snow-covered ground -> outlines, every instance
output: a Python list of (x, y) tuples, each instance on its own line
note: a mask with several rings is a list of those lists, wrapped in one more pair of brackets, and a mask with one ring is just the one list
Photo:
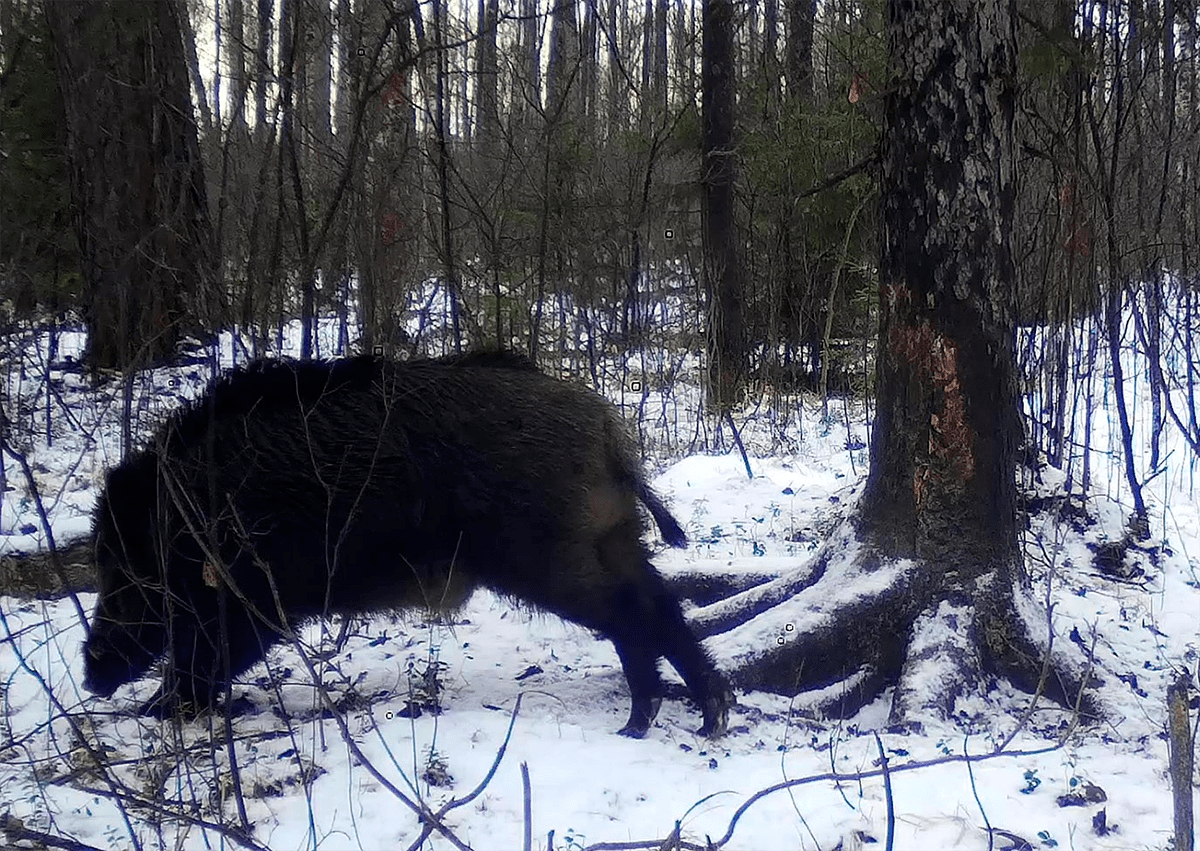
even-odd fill
[[(459, 841), (479, 850), (522, 848), (527, 804), (534, 847), (577, 850), (598, 843), (661, 843), (677, 826), (684, 841), (746, 850), (882, 847), (890, 827), (879, 749), (887, 756), (895, 849), (1166, 849), (1171, 847), (1172, 813), (1167, 761), (1165, 690), (1181, 670), (1196, 673), (1200, 609), (1200, 517), (1194, 484), (1195, 460), (1175, 444), (1148, 495), (1153, 538), (1130, 558), (1145, 573), (1120, 581), (1099, 574), (1087, 545), (1121, 539), (1129, 508), (1098, 496), (1086, 504), (1095, 524), (1075, 527), (1049, 511), (1034, 516), (1025, 542), (1039, 597), (1050, 587), (1056, 635), (1066, 642), (1074, 629), (1095, 647), (1113, 717), (1059, 741), (1071, 715), (1042, 701), (1003, 754), (989, 755), (1020, 723), (1031, 698), (1001, 681), (987, 697), (960, 700), (968, 728), (930, 721), (921, 733), (885, 733), (889, 693), (846, 722), (809, 718), (803, 699), (740, 692), (729, 735), (715, 743), (694, 736), (700, 714), (672, 691), (645, 741), (614, 736), (629, 710), (625, 681), (612, 646), (580, 628), (479, 593), (450, 625), (429, 623), (418, 614), (380, 617), (355, 628), (343, 652), (329, 661), (322, 678), (345, 697), (345, 728), (316, 711), (301, 661), (293, 650), (277, 647), (267, 663), (281, 689), (266, 684), (266, 668), (252, 669), (234, 688), (256, 707), (232, 722), (242, 798), (257, 847), (345, 849), (408, 848), (419, 835), (418, 817), (388, 786), (436, 812), (484, 784), (478, 794), (441, 817)], [(222, 721), (206, 716), (178, 727), (135, 717), (131, 710), (157, 687), (152, 680), (136, 682), (103, 701), (81, 691), (83, 626), (70, 599), (49, 602), (0, 597), (0, 816), (97, 848), (229, 848), (238, 841), (205, 824), (236, 824), (238, 812)], [(855, 409), (824, 423), (818, 407), (798, 403), (785, 424), (764, 411), (745, 426), (754, 480), (737, 456), (692, 456), (669, 466), (655, 482), (689, 532), (691, 546), (657, 555), (661, 569), (780, 571), (803, 566), (852, 503), (866, 470), (866, 428)], [(119, 395), (93, 391), (79, 374), (53, 372), (50, 446), (45, 439), (46, 392), (36, 368), (10, 363), (5, 390), (41, 439), (26, 450), (60, 544), (84, 534), (103, 471), (119, 458)], [(656, 446), (693, 431), (698, 398), (682, 383), (667, 397), (605, 387), (630, 412), (641, 409), (643, 434)], [(137, 395), (143, 433), (181, 396), (195, 396), (211, 376), (201, 364), (156, 371)], [(19, 469), (6, 458), (9, 487), (0, 516), (0, 549), (28, 552), (44, 538)], [(442, 714), (403, 717), (410, 693), (431, 666), (440, 670)], [(1120, 479), (1120, 456), (1094, 434), (1097, 488)], [(163, 808), (161, 815), (113, 793), (112, 779)], [(79, 737), (106, 755), (110, 780), (99, 774)], [(1061, 492), (1063, 477), (1046, 469), (1039, 492)], [(761, 454), (784, 431), (788, 454)], [(78, 352), (79, 335), (64, 335), (59, 354)], [(425, 848), (457, 847), (435, 831)], [(95, 595), (79, 596), (87, 612)]]

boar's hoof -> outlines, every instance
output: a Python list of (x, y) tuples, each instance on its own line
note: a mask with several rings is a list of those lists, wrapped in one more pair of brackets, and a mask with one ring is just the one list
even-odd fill
[(178, 714), (184, 717), (194, 716), (195, 712), (194, 705), (180, 702), (175, 695), (167, 692), (161, 686), (156, 693), (139, 707), (137, 715), (158, 720), (165, 720)]
[[(137, 713), (141, 716), (161, 720), (177, 717), (186, 720), (194, 719), (207, 709), (214, 709), (195, 700), (183, 700), (161, 688), (140, 707)], [(228, 706), (228, 714), (232, 717), (256, 714), (257, 709), (254, 703), (244, 694), (233, 699)]]
[(705, 738), (714, 739), (719, 738), (725, 735), (727, 731), (727, 714), (723, 712), (712, 718), (706, 717), (702, 725), (696, 732), (697, 735)]
[[(164, 683), (138, 710), (138, 715), (159, 720), (163, 720), (173, 717), (178, 717), (184, 719), (192, 719), (201, 713), (206, 707), (193, 697), (182, 695), (178, 689), (169, 688)], [(189, 696), (192, 690), (185, 690)]]
[(648, 730), (649, 724), (644, 724), (636, 723), (631, 719), (621, 729), (617, 731), (617, 734), (628, 738), (639, 739), (643, 738)]
[(651, 699), (639, 698), (634, 698), (631, 713), (627, 722), (618, 732), (619, 735), (637, 739), (643, 738), (657, 715), (661, 706), (662, 698), (656, 697)]
[(704, 722), (697, 732), (698, 735), (711, 739), (715, 739), (724, 736), (728, 729), (728, 707), (734, 702), (731, 694), (709, 697), (702, 707)]

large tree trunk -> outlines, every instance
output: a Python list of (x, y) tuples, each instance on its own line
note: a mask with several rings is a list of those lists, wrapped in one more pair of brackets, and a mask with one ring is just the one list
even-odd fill
[[(424, 213), (420, 196), (412, 188), (424, 178), (421, 167), (422, 158), (416, 128), (415, 79), (420, 67), (415, 59), (423, 48), (425, 29), (416, 3), (406, 2), (395, 16), (384, 3), (370, 2), (357, 9), (346, 19), (348, 36), (358, 49), (349, 51), (351, 89), (367, 100), (354, 99), (355, 118), (362, 121), (361, 142), (356, 153), (354, 184), (353, 262), (358, 275), (362, 350), (397, 353), (397, 344), (408, 346), (401, 323), (406, 294), (417, 269), (426, 261), (419, 250), (425, 243), (418, 238)], [(381, 67), (375, 65), (383, 55), (379, 48), (394, 39), (397, 49)], [(378, 72), (386, 82), (382, 91), (369, 83)], [(430, 92), (433, 81), (424, 78), (422, 89)]]
[(518, 123), (524, 125), (528, 122), (532, 106), (541, 103), (540, 57), (542, 45), (537, 0), (520, 0), (520, 35), (516, 62), (518, 78), (514, 83), (514, 90), (512, 98), (512, 110)]
[(435, 131), (436, 137), (438, 187), (441, 233), (442, 264), (445, 274), (445, 285), (450, 292), (451, 330), (456, 353), (462, 353), (463, 336), (459, 320), (461, 300), (452, 223), (450, 188), (450, 156), (448, 144), (449, 125), (448, 82), (448, 52), (444, 32), (448, 11), (446, 4), (435, 2), (432, 11), (437, 55)]
[[(695, 621), (703, 633), (721, 632), (736, 618), (774, 608), (779, 618), (760, 617), (731, 632), (729, 648), (751, 646), (751, 628), (762, 650), (735, 655), (735, 682), (788, 693), (823, 687), (826, 709), (847, 714), (894, 683), (893, 722), (954, 714), (956, 697), (981, 691), (995, 674), (1068, 703), (1075, 701), (1087, 678), (1085, 662), (1066, 641), (1050, 646), (1046, 616), (1029, 594), (1018, 539), (1015, 468), (1021, 433), (1014, 363), (1013, 268), (1008, 241), (1013, 217), (1012, 133), (1015, 61), (1013, 0), (948, 0), (913, 9), (895, 0), (888, 7), (888, 43), (893, 75), (886, 106), (881, 194), (880, 328), (877, 361), (879, 402), (866, 490), (854, 513), (805, 569), (701, 611)], [(770, 640), (794, 627), (795, 639)]]
[[(926, 565), (920, 580), (932, 617), (940, 599), (975, 612), (975, 642), (988, 660), (1004, 665), (1013, 648), (987, 645), (997, 633), (979, 621), (1007, 619), (996, 600), (1009, 598), (1023, 568), (1017, 541), (1015, 463), (1022, 434), (1016, 388), (1013, 342), (1014, 275), (1008, 242), (1013, 216), (1012, 133), (1015, 61), (1015, 19), (1009, 1), (935, 5), (926, 16), (890, 9), (889, 49), (899, 80), (886, 105), (882, 197), (881, 314), (877, 372), (880, 402), (871, 449), (871, 469), (862, 503), (862, 533), (889, 556), (921, 559)], [(894, 708), (917, 697), (903, 689)]]
[(667, 0), (658, 0), (654, 24), (654, 69), (652, 80), (653, 101), (661, 116), (666, 116), (669, 96), (668, 85), (668, 5)]
[(806, 104), (811, 100), (812, 92), (813, 58), (813, 39), (816, 14), (816, 0), (787, 0), (787, 8), (789, 15), (790, 33), (787, 45), (787, 79), (789, 94), (794, 102)]
[(100, 4), (64, 1), (44, 4), (54, 44), (55, 64), (66, 115), (73, 209), (90, 297), (86, 308), (89, 333), (87, 359), (91, 366), (122, 369), (169, 355), (181, 334), (202, 324), (196, 310), (211, 285), (212, 235), (179, 21), (174, 3)]
[(727, 411), (738, 401), (744, 374), (741, 271), (736, 223), (734, 215), (734, 183), (736, 171), (736, 151), (734, 143), (734, 16), (731, 0), (705, 0), (703, 9), (702, 88), (703, 137), (702, 176), (704, 255), (704, 277), (709, 303), (708, 328), (708, 383), (709, 405), (713, 411)]
[(499, 82), (497, 46), (499, 19), (499, 0), (479, 0), (482, 13), (477, 54), (476, 134), (483, 147), (493, 144), (499, 130)]
[(619, 48), (619, 33), (618, 26), (620, 19), (617, 12), (624, 6), (621, 0), (610, 0), (607, 5), (608, 21), (608, 35), (606, 39), (608, 58), (609, 81), (608, 88), (608, 109), (607, 122), (609, 136), (614, 136), (627, 127), (629, 116), (629, 80), (623, 73)]

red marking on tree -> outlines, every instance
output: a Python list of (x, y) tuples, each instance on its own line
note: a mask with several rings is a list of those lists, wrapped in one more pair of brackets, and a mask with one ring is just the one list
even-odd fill
[(1089, 257), (1091, 236), (1090, 219), (1084, 210), (1085, 204), (1080, 198), (1077, 179), (1073, 172), (1069, 172), (1059, 191), (1060, 214), (1066, 222), (1067, 237), (1062, 244), (1063, 250), (1071, 254), (1077, 254), (1083, 257)]
[(856, 104), (861, 98), (865, 82), (861, 74), (856, 73), (853, 77), (849, 92), (848, 99), (851, 104)]
[(1060, 207), (1064, 210), (1069, 210), (1074, 207), (1075, 199), (1075, 180), (1073, 175), (1070, 175), (1065, 183), (1060, 188)]
[(1090, 224), (1085, 221), (1072, 229), (1062, 246), (1065, 251), (1076, 254), (1086, 258), (1090, 256), (1090, 243), (1091, 237)]
[[(934, 341), (931, 362), (935, 394), (935, 407), (940, 394), (940, 413), (931, 414), (930, 454), (943, 460), (942, 468), (951, 472), (957, 481), (964, 482), (973, 476), (975, 465), (972, 449), (973, 445), (972, 432), (967, 422), (966, 403), (959, 380), (958, 347), (953, 340), (937, 333)], [(935, 445), (934, 435), (939, 438)]]
[[(940, 484), (938, 491), (944, 493), (957, 489), (953, 485), (964, 483), (974, 476), (973, 433), (967, 421), (966, 402), (959, 379), (958, 347), (955, 341), (933, 328), (928, 319), (922, 318), (914, 324), (902, 323), (890, 329), (888, 344), (894, 360), (901, 368), (910, 372), (910, 383), (929, 387), (929, 422), (928, 441), (925, 452), (919, 452), (914, 464), (913, 487), (915, 505), (920, 508), (924, 501), (928, 482), (935, 478)], [(908, 292), (903, 286), (899, 285), (894, 290)]]
[(381, 240), (385, 246), (390, 246), (397, 240), (404, 228), (404, 223), (402, 218), (395, 213), (389, 212), (383, 215), (381, 219)]
[(382, 104), (384, 108), (388, 109), (395, 104), (405, 104), (409, 102), (408, 91), (408, 71), (398, 71), (393, 73), (387, 86), (382, 93)]

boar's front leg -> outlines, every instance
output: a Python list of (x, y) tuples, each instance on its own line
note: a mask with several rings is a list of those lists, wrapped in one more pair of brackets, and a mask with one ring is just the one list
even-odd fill
[(225, 630), (221, 630), (217, 618), (200, 619), (176, 618), (162, 687), (139, 708), (139, 714), (159, 718), (179, 713), (191, 715), (211, 709), (225, 693), (232, 679), (261, 661), (278, 636), (275, 630), (253, 620), (251, 615), (243, 609), (231, 607)]

